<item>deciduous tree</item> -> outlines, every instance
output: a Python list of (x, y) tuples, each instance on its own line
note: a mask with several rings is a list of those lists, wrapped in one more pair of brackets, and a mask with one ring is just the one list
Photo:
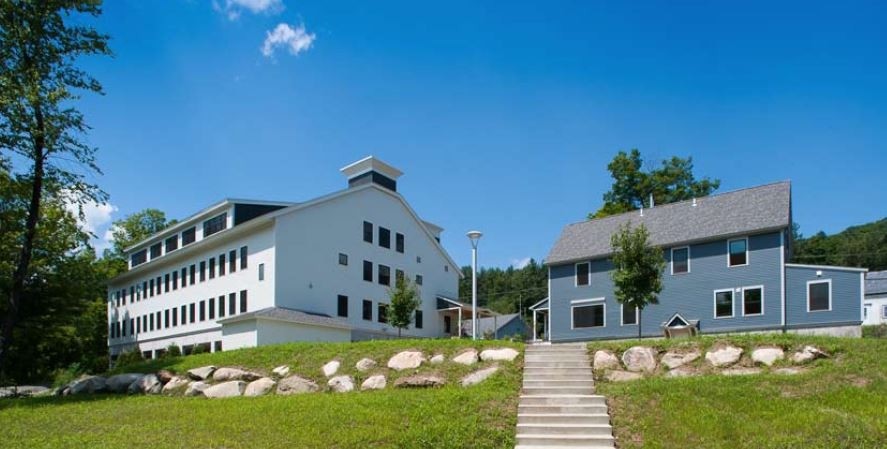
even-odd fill
[(395, 286), (389, 290), (389, 323), (394, 327), (398, 329), (398, 337), (401, 337), (401, 331), (409, 327), (413, 320), (414, 313), (421, 306), (421, 300), (418, 288), (414, 283), (404, 276), (399, 276), (395, 282)]
[(658, 295), (662, 289), (662, 274), (666, 265), (661, 248), (651, 246), (649, 242), (649, 234), (644, 224), (632, 229), (630, 221), (619, 228), (611, 237), (611, 245), (613, 252), (612, 261), (615, 269), (610, 273), (615, 289), (614, 293), (617, 301), (624, 306), (638, 308), (638, 338), (642, 336), (642, 328), (641, 321), (643, 308), (651, 304), (658, 304)]

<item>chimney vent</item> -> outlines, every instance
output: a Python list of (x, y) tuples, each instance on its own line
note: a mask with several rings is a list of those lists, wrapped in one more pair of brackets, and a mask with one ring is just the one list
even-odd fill
[(375, 184), (392, 191), (397, 191), (396, 181), (403, 173), (396, 168), (388, 164), (373, 156), (369, 156), (342, 168), (340, 171), (348, 178), (348, 187), (351, 188), (366, 184)]

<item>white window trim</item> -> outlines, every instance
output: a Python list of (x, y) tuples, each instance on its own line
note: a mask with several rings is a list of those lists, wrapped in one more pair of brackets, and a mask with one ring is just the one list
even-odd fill
[[(718, 289), (713, 291), (713, 319), (726, 319), (735, 317), (735, 292), (733, 288), (729, 288), (725, 289)], [(731, 292), (731, 315), (727, 316), (717, 316), (717, 294), (723, 292)]]
[[(578, 262), (574, 264), (574, 287), (587, 287), (591, 285), (591, 264), (589, 260), (585, 262)], [(588, 279), (588, 283), (584, 285), (578, 285), (578, 266), (582, 264), (587, 264), (588, 268), (588, 274), (587, 272)]]
[[(587, 329), (606, 328), (606, 303), (603, 298), (592, 298), (594, 299), (577, 300), (571, 301), (570, 318), (571, 316), (571, 329)], [(603, 324), (600, 326), (591, 326), (579, 328), (576, 328), (574, 322), (574, 309), (577, 307), (582, 307), (593, 306), (596, 305), (601, 305), (603, 308)]]
[[(750, 260), (749, 241), (749, 237), (743, 237), (739, 238), (727, 239), (727, 266), (728, 268), (745, 266), (749, 265)], [(730, 265), (730, 243), (734, 241), (738, 241), (743, 239), (745, 242), (745, 259), (746, 259), (744, 264)]]
[(624, 323), (624, 310), (625, 306), (624, 304), (620, 304), (620, 326), (637, 326), (639, 321), (639, 309), (635, 307), (635, 323), (633, 324), (628, 324)]
[[(763, 285), (756, 285), (752, 286), (748, 286), (742, 287), (741, 293), (742, 297), (742, 317), (750, 316), (748, 317), (760, 316), (764, 316), (765, 306), (765, 290)], [(761, 293), (761, 312), (753, 314), (745, 314), (745, 291), (754, 289), (760, 289)]]
[[(680, 247), (676, 247), (671, 249), (671, 275), (680, 275), (689, 274), (691, 271), (691, 267), (690, 263), (691, 257), (691, 253), (690, 246), (684, 246)], [(685, 248), (687, 251), (687, 271), (680, 273), (675, 273), (674, 268), (674, 254), (675, 250), (680, 250)]]
[[(807, 281), (806, 286), (806, 305), (808, 313), (823, 312), (828, 312), (832, 311), (832, 279), (817, 279), (813, 280)], [(828, 309), (818, 310), (810, 310), (810, 288), (811, 284), (817, 284), (820, 283), (828, 283)]]

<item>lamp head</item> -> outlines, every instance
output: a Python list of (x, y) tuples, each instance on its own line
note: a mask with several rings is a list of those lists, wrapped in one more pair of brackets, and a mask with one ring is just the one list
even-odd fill
[(479, 240), (482, 236), (483, 235), (480, 231), (474, 230), (473, 231), (469, 231), (466, 235), (470, 240), (473, 248), (477, 249), (477, 245)]

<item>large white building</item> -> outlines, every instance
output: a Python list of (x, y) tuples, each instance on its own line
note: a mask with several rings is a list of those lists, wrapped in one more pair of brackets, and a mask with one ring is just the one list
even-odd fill
[(396, 189), (400, 171), (371, 156), (340, 169), (348, 179), (348, 188), (302, 203), (290, 203), (226, 199), (127, 249), (130, 270), (109, 282), (109, 346), (112, 359), (124, 351), (139, 350), (147, 357), (156, 357), (174, 343), (188, 353), (196, 346), (215, 351), (290, 341), (345, 341), (390, 337), (398, 332), (387, 323), (388, 290), (398, 276), (408, 276), (419, 287), (422, 303), (405, 335), (423, 337), (457, 335), (470, 310), (452, 298), (458, 298), (459, 267), (440, 244), (441, 227), (421, 219)]

